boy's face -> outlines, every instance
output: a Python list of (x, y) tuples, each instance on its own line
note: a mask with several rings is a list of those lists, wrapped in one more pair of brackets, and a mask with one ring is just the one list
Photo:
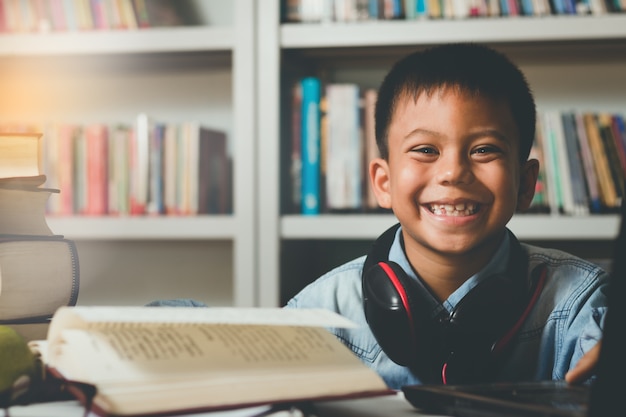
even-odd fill
[(379, 204), (385, 208), (391, 208), (403, 226), (407, 252), (418, 251), (450, 255), (479, 254), (480, 248), (491, 252), (499, 245), (506, 225), (517, 209), (527, 209), (532, 199), (538, 170), (537, 160), (531, 160), (520, 166), (519, 159), (519, 134), (507, 104), (499, 101), (449, 90), (439, 90), (430, 97), (422, 93), (416, 101), (411, 97), (399, 101), (389, 126), (388, 138), (389, 154), (388, 160), (376, 159), (370, 164), (370, 175)]

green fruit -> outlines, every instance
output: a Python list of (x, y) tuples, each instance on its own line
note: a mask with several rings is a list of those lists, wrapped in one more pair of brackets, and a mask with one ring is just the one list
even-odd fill
[(11, 392), (16, 381), (21, 378), (26, 377), (32, 381), (35, 375), (36, 369), (36, 361), (34, 356), (24, 339), (10, 327), (0, 325), (0, 393), (7, 392)]

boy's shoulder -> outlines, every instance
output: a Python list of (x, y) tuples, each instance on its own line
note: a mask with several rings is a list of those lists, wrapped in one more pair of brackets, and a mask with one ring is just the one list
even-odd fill
[(355, 304), (361, 305), (361, 273), (365, 259), (365, 255), (361, 257), (351, 260), (332, 269), (309, 284), (288, 302), (288, 306), (304, 308), (305, 307), (319, 307), (332, 309), (338, 309), (340, 304), (350, 304), (352, 299)]
[(609, 266), (606, 260), (602, 260), (594, 261), (582, 258), (578, 256), (560, 249), (542, 247), (530, 244), (522, 243), (522, 247), (526, 252), (528, 256), (529, 270), (533, 270), (538, 266), (543, 265), (547, 267), (549, 271), (549, 275), (553, 277), (566, 276), (569, 281), (583, 280), (591, 279), (596, 280), (600, 283), (604, 283), (608, 281), (608, 274), (605, 268)]

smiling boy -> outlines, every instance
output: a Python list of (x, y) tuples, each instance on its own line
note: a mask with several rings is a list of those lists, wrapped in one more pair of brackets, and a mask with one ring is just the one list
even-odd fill
[(474, 43), (437, 46), (411, 54), (395, 64), (380, 86), (376, 108), (376, 137), (381, 157), (370, 162), (369, 176), (379, 205), (392, 210), (400, 223), (377, 239), (371, 253), (336, 268), (306, 287), (288, 302), (287, 308), (329, 308), (357, 322), (359, 328), (334, 330), (340, 339), (383, 377), (391, 389), (415, 383), (439, 383), (563, 379), (587, 352), (586, 365), (567, 376), (572, 382), (585, 378), (593, 365), (606, 307), (607, 274), (593, 264), (563, 252), (519, 243), (506, 226), (516, 211), (526, 211), (532, 200), (539, 167), (537, 160), (528, 159), (535, 132), (535, 103), (523, 73), (503, 55)]

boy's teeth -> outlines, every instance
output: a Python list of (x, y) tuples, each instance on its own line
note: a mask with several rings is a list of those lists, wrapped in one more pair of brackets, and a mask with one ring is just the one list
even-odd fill
[(454, 204), (437, 204), (431, 205), (430, 209), (433, 213), (438, 215), (459, 216), (468, 216), (476, 212), (476, 204), (467, 203), (469, 204), (461, 203)]

